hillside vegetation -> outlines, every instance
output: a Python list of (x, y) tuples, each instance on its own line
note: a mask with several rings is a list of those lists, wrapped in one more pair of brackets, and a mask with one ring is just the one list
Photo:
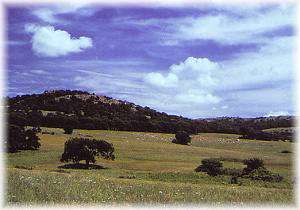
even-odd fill
[(144, 107), (125, 101), (117, 100), (109, 97), (96, 95), (81, 91), (58, 90), (56, 91), (46, 91), (41, 94), (35, 94), (18, 96), (8, 99), (8, 113), (10, 124), (52, 127), (57, 127), (62, 128), (67, 125), (77, 129), (100, 130), (137, 131), (148, 132), (175, 133), (179, 131), (185, 131), (191, 134), (207, 132), (224, 133), (241, 134), (241, 128), (250, 128), (258, 130), (281, 127), (293, 127), (293, 117), (285, 116), (262, 118), (232, 118), (228, 117), (209, 119), (200, 119), (194, 120), (179, 116), (169, 115), (165, 113), (156, 111), (148, 107)]

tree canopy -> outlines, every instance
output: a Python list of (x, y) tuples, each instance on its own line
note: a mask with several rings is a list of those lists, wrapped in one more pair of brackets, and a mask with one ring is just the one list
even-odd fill
[(61, 162), (67, 162), (71, 161), (75, 163), (79, 163), (81, 160), (85, 160), (87, 165), (89, 165), (90, 161), (91, 163), (95, 163), (96, 161), (95, 157), (100, 156), (106, 159), (110, 159), (114, 160), (115, 159), (114, 152), (114, 148), (112, 144), (107, 142), (103, 140), (90, 139), (86, 138), (70, 138), (69, 140), (65, 142), (64, 152), (61, 157)]

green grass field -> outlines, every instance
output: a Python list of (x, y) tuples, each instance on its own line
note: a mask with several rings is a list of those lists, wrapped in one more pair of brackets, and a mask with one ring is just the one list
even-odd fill
[[(282, 150), (293, 151), (294, 143), (288, 142), (273, 142), (238, 139), (238, 135), (226, 134), (201, 134), (192, 136), (192, 146), (177, 145), (172, 143), (173, 134), (146, 133), (138, 132), (100, 131), (74, 130), (72, 135), (63, 134), (63, 129), (42, 128), (43, 131), (54, 132), (54, 135), (46, 134), (39, 134), (41, 141), (41, 148), (37, 151), (24, 151), (7, 155), (7, 180), (6, 197), (7, 205), (20, 204), (125, 204), (186, 204), (219, 205), (227, 204), (238, 205), (260, 204), (277, 205), (290, 205), (295, 203), (293, 190), (294, 180), (293, 157), (294, 153), (281, 153)], [(97, 158), (97, 164), (106, 167), (106, 169), (95, 170), (59, 169), (58, 166), (65, 165), (59, 161), (64, 147), (64, 143), (70, 136), (91, 137), (105, 140), (114, 144), (116, 157), (114, 161)], [(258, 157), (263, 159), (268, 169), (284, 176), (284, 180), (279, 183), (274, 183), (258, 181), (252, 181), (248, 179), (240, 179), (240, 184), (230, 184), (228, 176), (211, 177), (203, 173), (197, 173), (193, 170), (200, 164), (202, 159), (211, 157), (222, 158), (225, 167), (240, 168), (244, 167), (241, 160), (252, 157)]]

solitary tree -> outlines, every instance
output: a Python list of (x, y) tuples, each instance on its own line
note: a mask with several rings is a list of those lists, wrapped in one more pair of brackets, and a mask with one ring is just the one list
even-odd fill
[(9, 125), (8, 132), (8, 137), (6, 142), (7, 146), (7, 152), (16, 152), (19, 150), (36, 150), (40, 147), (39, 138), (36, 134), (37, 133), (35, 129), (33, 129), (25, 130), (23, 126), (11, 125)]
[(101, 156), (106, 159), (110, 159), (114, 160), (115, 158), (114, 154), (114, 149), (113, 145), (103, 140), (90, 139), (84, 138), (70, 138), (69, 140), (65, 142), (65, 144), (64, 153), (63, 153), (60, 161), (63, 162), (67, 162), (71, 161), (75, 163), (79, 163), (82, 159), (86, 161), (86, 165), (88, 166), (90, 162), (95, 163), (96, 162), (95, 157), (97, 156)]
[(187, 132), (183, 131), (180, 131), (176, 133), (175, 136), (175, 140), (174, 138), (172, 142), (178, 144), (187, 145), (191, 142), (191, 138)]
[(223, 165), (222, 164), (219, 160), (211, 158), (209, 159), (204, 159), (200, 162), (203, 163), (194, 170), (197, 172), (205, 172), (209, 175), (212, 176), (216, 176), (222, 174), (222, 169)]

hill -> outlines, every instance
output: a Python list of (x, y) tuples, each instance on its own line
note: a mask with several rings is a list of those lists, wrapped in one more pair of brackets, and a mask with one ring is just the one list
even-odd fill
[(105, 96), (93, 94), (84, 91), (58, 90), (53, 90), (38, 94), (25, 95), (8, 98), (8, 104), (9, 120), (10, 124), (52, 127), (62, 128), (66, 126), (70, 126), (74, 128), (94, 130), (94, 129), (103, 130), (136, 131), (158, 132), (165, 133), (175, 133), (180, 130), (184, 130), (192, 134), (203, 132), (211, 132), (240, 134), (240, 127), (251, 127), (258, 130), (280, 127), (293, 127), (293, 117), (281, 117), (245, 118), (247, 119), (226, 117), (210, 119), (200, 119), (194, 120), (180, 116), (170, 115), (163, 112), (159, 112), (148, 107), (143, 107), (126, 101), (118, 100)]

